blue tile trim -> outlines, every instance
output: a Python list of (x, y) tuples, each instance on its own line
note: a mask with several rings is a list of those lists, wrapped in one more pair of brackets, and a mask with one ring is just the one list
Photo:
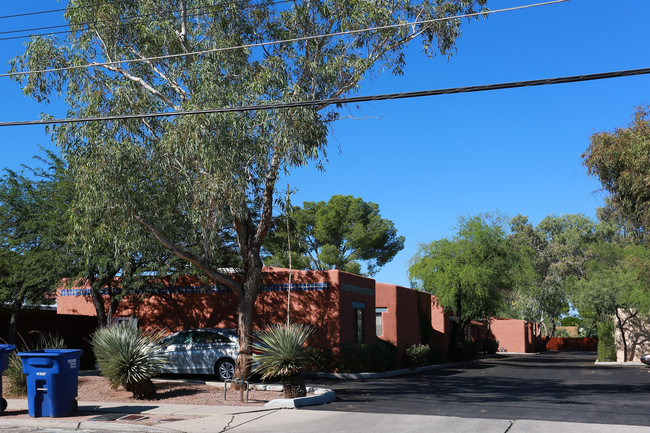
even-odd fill
[[(211, 285), (207, 286), (177, 286), (160, 289), (138, 289), (130, 291), (131, 294), (171, 294), (214, 293), (222, 293), (229, 292), (232, 290), (224, 286)], [(291, 291), (320, 291), (327, 290), (331, 284), (328, 283), (291, 283)], [(60, 296), (90, 296), (91, 292), (90, 289), (71, 288), (73, 289), (61, 289)], [(267, 284), (262, 287), (262, 292), (287, 292), (289, 284)], [(103, 289), (99, 292), (103, 295), (108, 295), (108, 289)]]

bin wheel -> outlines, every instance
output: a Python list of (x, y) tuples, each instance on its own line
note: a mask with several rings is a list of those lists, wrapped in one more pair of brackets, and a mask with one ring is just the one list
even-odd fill
[(72, 412), (75, 413), (77, 412), (78, 408), (78, 403), (76, 399), (73, 400), (72, 408)]
[(0, 401), (0, 414), (4, 412), (6, 409), (8, 405), (7, 401), (3, 398), (1, 398)]

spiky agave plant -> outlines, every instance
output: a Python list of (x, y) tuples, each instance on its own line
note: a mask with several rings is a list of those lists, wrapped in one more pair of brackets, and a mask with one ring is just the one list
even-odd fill
[(156, 391), (151, 378), (159, 372), (161, 367), (166, 361), (158, 343), (162, 335), (155, 333), (144, 333), (136, 327), (125, 324), (119, 324), (114, 326), (100, 328), (93, 334), (91, 343), (98, 366), (102, 375), (108, 379), (111, 387), (115, 389), (121, 385), (127, 390), (133, 393), (133, 397), (137, 399), (151, 399), (156, 397)]
[[(9, 356), (7, 368), (3, 374), (7, 380), (8, 386), (6, 391), (10, 395), (20, 397), (27, 395), (27, 377), (23, 372), (22, 360), (17, 356), (16, 352), (12, 352)], [(67, 346), (63, 338), (56, 334), (45, 334), (38, 332), (38, 338), (31, 344), (26, 343), (22, 336), (19, 336), (21, 341), (18, 351), (23, 352), (46, 349), (66, 349)]]
[(289, 324), (287, 325), (272, 325), (261, 331), (255, 333), (257, 341), (254, 345), (253, 361), (256, 365), (254, 371), (262, 374), (262, 379), (280, 376), (284, 389), (284, 394), (287, 399), (306, 396), (306, 390), (302, 373), (308, 358), (303, 346), (307, 339), (314, 332), (311, 327), (299, 324)]

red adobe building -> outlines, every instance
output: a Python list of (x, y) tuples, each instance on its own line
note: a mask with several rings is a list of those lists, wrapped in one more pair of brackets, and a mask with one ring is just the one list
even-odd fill
[[(398, 361), (402, 359), (407, 347), (420, 343), (441, 347), (446, 356), (450, 338), (451, 321), (435, 297), (427, 293), (395, 285), (378, 283), (373, 279), (337, 270), (323, 271), (306, 271), (292, 270), (291, 275), (290, 316), (292, 322), (313, 325), (315, 332), (307, 343), (313, 346), (331, 349), (336, 355), (345, 343), (374, 343), (377, 337), (390, 341), (398, 347)], [(163, 288), (133, 294), (121, 301), (117, 315), (121, 317), (137, 318), (139, 326), (144, 329), (173, 332), (185, 329), (208, 327), (235, 328), (237, 323), (237, 299), (233, 292), (224, 286), (204, 285), (189, 277)], [(271, 324), (287, 323), (287, 312), (289, 269), (265, 268), (264, 285), (255, 304), (253, 323), (257, 330)], [(500, 348), (509, 352), (533, 351), (531, 324), (518, 320), (493, 319), (491, 330), (493, 337), (500, 341)], [(96, 316), (88, 286), (57, 289), (57, 313), (64, 315)]]

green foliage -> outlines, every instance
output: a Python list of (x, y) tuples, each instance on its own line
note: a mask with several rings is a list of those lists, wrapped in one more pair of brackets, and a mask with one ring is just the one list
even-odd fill
[(310, 346), (302, 348), (305, 352), (307, 359), (305, 366), (305, 371), (314, 372), (332, 372), (334, 365), (334, 361), (333, 354), (331, 349), (323, 349)]
[(506, 293), (516, 287), (527, 266), (525, 258), (507, 236), (502, 218), (487, 215), (460, 219), (456, 235), (451, 239), (443, 239), (420, 246), (418, 253), (410, 260), (409, 277), (416, 288), (430, 292), (435, 295), (444, 307), (453, 309), (460, 322), (460, 330), (456, 336), (459, 340), (472, 320), (481, 320), (493, 316), (504, 307)]
[(487, 354), (493, 354), (497, 353), (499, 346), (499, 340), (489, 339), (485, 341), (484, 340), (483, 348), (483, 352)]
[(159, 373), (160, 369), (166, 361), (164, 353), (160, 351), (159, 341), (162, 335), (144, 333), (137, 328), (124, 323), (113, 326), (100, 328), (93, 334), (91, 344), (101, 374), (108, 379), (111, 387), (115, 389), (121, 385), (128, 390), (133, 392), (135, 398), (149, 398), (153, 397), (147, 392), (140, 393), (140, 384), (149, 384), (152, 377)]
[[(48, 167), (33, 169), (26, 166), (20, 173), (5, 169), (0, 181), (0, 303), (17, 312), (24, 304), (40, 304), (50, 302), (46, 295), (53, 292), (61, 278), (68, 276), (71, 263), (68, 253), (67, 237), (69, 225), (67, 224), (68, 208), (67, 198), (64, 192), (63, 162), (52, 153), (47, 153), (47, 159), (40, 158)], [(10, 336), (10, 340), (15, 341), (15, 334)]]
[(397, 348), (392, 344), (384, 340), (378, 339), (376, 343), (371, 345), (367, 344), (349, 343), (343, 345), (339, 362), (341, 372), (349, 373), (370, 372), (381, 372), (394, 369), (396, 365)]
[(262, 379), (271, 378), (278, 376), (284, 377), (293, 375), (303, 371), (308, 361), (307, 354), (303, 347), (307, 339), (313, 331), (311, 327), (299, 324), (290, 324), (288, 325), (272, 325), (264, 330), (255, 333), (258, 342), (254, 344), (256, 353), (253, 354), (253, 360), (257, 365), (253, 371), (262, 373)]
[(648, 118), (650, 107), (638, 107), (631, 124), (623, 128), (618, 128), (611, 132), (601, 132), (593, 134), (590, 139), (591, 143), (582, 157), (589, 174), (597, 178), (610, 194), (604, 212), (610, 220), (615, 220), (628, 236), (637, 242), (646, 239), (650, 225), (650, 194), (648, 188), (650, 181), (650, 122)]
[(469, 361), (478, 359), (481, 349), (481, 342), (477, 341), (463, 341), (456, 344), (455, 357), (455, 361)]
[(613, 318), (609, 318), (611, 319), (603, 321), (598, 324), (598, 361), (604, 362), (617, 361), (617, 350), (615, 340), (615, 327)]
[(559, 216), (551, 215), (546, 217), (534, 228), (527, 218), (520, 215), (511, 220), (512, 240), (527, 253), (534, 270), (529, 284), (520, 286), (512, 295), (515, 316), (520, 318), (538, 323), (551, 328), (549, 332), (552, 336), (557, 321), (561, 315), (566, 314), (569, 310), (570, 289), (572, 282), (583, 274), (584, 263), (589, 259), (589, 246), (599, 238), (598, 227), (592, 220), (581, 214), (569, 214)]
[(416, 367), (430, 365), (433, 363), (433, 352), (429, 345), (417, 344), (417, 345), (413, 345), (407, 348), (405, 353), (407, 366), (412, 367)]
[[(103, 0), (69, 0), (65, 16), (72, 30), (64, 40), (35, 36), (26, 45), (26, 52), (11, 61), (11, 72), (104, 62), (108, 59), (157, 58), (146, 62), (134, 62), (16, 76), (26, 94), (45, 103), (54, 95), (65, 95), (68, 117), (109, 116), (242, 106), (340, 98), (357, 92), (362, 81), (385, 71), (400, 75), (406, 64), (406, 46), (417, 39), (426, 55), (452, 55), (460, 30), (460, 20), (435, 21), (411, 27), (385, 28), (389, 25), (481, 11), (487, 0), (410, 1), (378, 2), (332, 0), (300, 1), (279, 8), (270, 0), (256, 4), (253, 14), (248, 7), (216, 7), (206, 0), (136, 0), (125, 2), (107, 2)], [(80, 230), (101, 220), (101, 229), (120, 251), (139, 251), (153, 238), (171, 252), (219, 284), (227, 285), (239, 298), (240, 365), (249, 368), (253, 305), (262, 284), (261, 244), (270, 229), (277, 178), (311, 162), (323, 167), (330, 124), (340, 117), (341, 106), (333, 103), (318, 106), (281, 109), (60, 124), (49, 129), (74, 173), (78, 214), (74, 225)], [(371, 27), (383, 28), (346, 37), (331, 37), (252, 49), (225, 49), (205, 54), (162, 59), (163, 54), (187, 53)], [(226, 266), (246, 269), (238, 279), (221, 270)], [(134, 25), (123, 25), (138, 16), (157, 16)], [(196, 10), (205, 11), (198, 15), (188, 12)], [(84, 243), (92, 245), (91, 235)], [(233, 264), (233, 250), (238, 257)]]
[[(397, 231), (392, 221), (380, 217), (378, 204), (349, 196), (335, 195), (327, 202), (303, 202), (303, 208), (295, 207), (290, 210), (290, 227), (292, 239), (292, 251), (297, 251), (292, 257), (292, 267), (299, 269), (314, 269), (318, 270), (337, 269), (360, 274), (362, 263), (366, 265), (367, 275), (373, 275), (404, 248), (404, 237), (397, 235)], [(265, 262), (288, 268), (286, 216), (281, 216), (276, 219), (273, 232), (265, 245), (271, 255)]]
[(584, 321), (584, 320), (579, 317), (573, 316), (566, 316), (560, 319), (561, 326), (576, 326), (581, 327)]
[[(16, 352), (12, 352), (9, 356), (7, 369), (3, 373), (6, 385), (5, 392), (9, 395), (20, 397), (27, 395), (27, 378), (23, 371), (22, 361), (16, 354)], [(18, 352), (25, 352), (34, 350), (53, 349), (66, 349), (67, 345), (61, 336), (54, 334), (45, 334), (39, 333), (37, 339), (31, 343), (25, 343), (25, 340), (18, 348)]]

